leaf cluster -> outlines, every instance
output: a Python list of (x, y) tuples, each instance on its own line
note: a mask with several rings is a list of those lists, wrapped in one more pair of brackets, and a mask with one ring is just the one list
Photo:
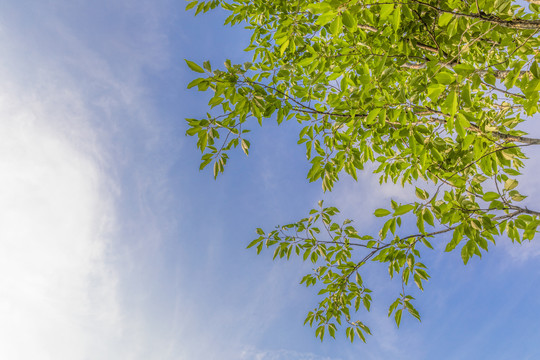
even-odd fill
[[(348, 222), (338, 223), (331, 219), (338, 211), (334, 207), (314, 209), (307, 218), (266, 233), (259, 229), (259, 237), (250, 244), (259, 252), (265, 247), (275, 247), (274, 257), (289, 257), (293, 254), (320, 266), (301, 280), (308, 286), (318, 285), (324, 298), (305, 320), (311, 325), (316, 324), (316, 335), (322, 340), (326, 332), (333, 337), (339, 325), (346, 326), (345, 335), (352, 341), (356, 336), (363, 340), (370, 329), (352, 316), (362, 308), (370, 309), (371, 291), (363, 283), (360, 271), (370, 260), (388, 264), (389, 275), (399, 274), (403, 283), (400, 295), (389, 309), (399, 327), (403, 309), (419, 320), (419, 314), (405, 290), (411, 278), (419, 289), (429, 277), (425, 265), (419, 262), (421, 248), (432, 248), (428, 238), (446, 238), (446, 252), (459, 248), (464, 263), (488, 250), (488, 246), (503, 235), (518, 243), (536, 236), (540, 213), (520, 204), (526, 197), (519, 190), (517, 177), (524, 165), (524, 147), (539, 145), (540, 139), (531, 138), (519, 128), (539, 111), (540, 87), (540, 37), (539, 6), (532, 4), (526, 9), (507, 0), (410, 0), (406, 1), (340, 0), (307, 1), (215, 0), (210, 2), (194, 1), (187, 6), (203, 13), (218, 6), (230, 12), (225, 24), (241, 24), (253, 34), (246, 50), (252, 54), (252, 61), (238, 66), (226, 60), (224, 69), (213, 69), (208, 61), (200, 66), (186, 59), (189, 69), (204, 75), (187, 86), (213, 92), (209, 103), (210, 111), (203, 119), (188, 119), (188, 135), (197, 137), (197, 146), (202, 152), (201, 169), (213, 162), (215, 176), (224, 171), (229, 151), (239, 146), (247, 155), (250, 147), (249, 128), (267, 121), (296, 121), (301, 124), (298, 143), (305, 147), (306, 157), (311, 166), (307, 174), (308, 181), (320, 181), (325, 191), (330, 191), (344, 174), (354, 177), (369, 164), (374, 165), (381, 182), (418, 185), (422, 182), (430, 185), (415, 190), (418, 201), (408, 204), (391, 203), (390, 208), (375, 210), (375, 217), (388, 217), (377, 235), (360, 235)], [(416, 230), (401, 226), (404, 222), (416, 225)]]

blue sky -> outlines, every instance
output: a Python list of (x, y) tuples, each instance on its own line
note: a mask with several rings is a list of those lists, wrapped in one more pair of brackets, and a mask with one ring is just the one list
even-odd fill
[[(186, 68), (183, 58), (220, 64), (227, 58), (240, 63), (250, 59), (243, 50), (250, 35), (238, 28), (223, 27), (224, 14), (220, 11), (194, 18), (179, 0), (48, 1), (4, 1), (0, 6), (0, 319), (0, 359), (119, 359), (244, 360), (431, 359), (507, 358), (536, 359), (540, 357), (540, 247), (536, 243), (514, 246), (503, 239), (484, 257), (463, 266), (459, 253), (443, 253), (445, 238), (435, 240), (436, 250), (424, 256), (432, 277), (417, 301), (423, 323), (405, 318), (399, 331), (386, 315), (390, 297), (399, 293), (399, 284), (388, 280), (385, 269), (375, 266), (366, 275), (375, 290), (372, 311), (364, 316), (375, 335), (366, 343), (349, 344), (343, 336), (320, 343), (310, 328), (302, 325), (306, 312), (317, 304), (316, 293), (297, 284), (311, 266), (300, 261), (271, 261), (271, 252), (258, 256), (245, 248), (259, 227), (269, 228), (301, 218), (321, 199), (338, 207), (365, 232), (376, 231), (372, 210), (386, 205), (390, 197), (405, 201), (410, 195), (400, 187), (378, 186), (377, 178), (367, 172), (356, 182), (345, 178), (331, 194), (323, 194), (318, 183), (306, 183), (307, 166), (302, 146), (297, 146), (297, 124), (268, 124), (252, 130), (250, 157), (236, 152), (223, 175), (215, 182), (210, 171), (198, 172), (199, 156), (194, 139), (185, 137), (185, 119), (205, 114), (208, 95), (185, 88), (194, 75)], [(536, 188), (540, 154), (532, 153), (527, 172), (521, 182), (527, 191), (531, 208), (539, 194)], [(539, 127), (530, 131), (538, 137)]]

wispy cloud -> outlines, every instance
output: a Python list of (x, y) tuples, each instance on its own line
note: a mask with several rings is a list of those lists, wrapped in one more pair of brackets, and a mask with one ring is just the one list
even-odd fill
[(0, 48), (4, 54), (0, 60), (0, 314), (2, 320), (0, 327), (0, 359), (103, 359), (114, 358), (137, 359), (147, 355), (155, 339), (146, 336), (150, 327), (139, 304), (126, 306), (123, 292), (128, 286), (120, 283), (128, 276), (119, 272), (118, 259), (128, 256), (117, 252), (117, 238), (120, 227), (115, 200), (119, 198), (121, 187), (117, 184), (123, 164), (114, 163), (120, 160), (125, 161), (128, 145), (118, 142), (134, 132), (133, 127), (145, 129), (148, 142), (157, 142), (159, 132), (151, 125), (151, 109), (144, 97), (145, 91), (141, 84), (144, 71), (164, 66), (168, 60), (163, 47), (166, 41), (160, 32), (160, 12), (154, 3), (103, 2), (99, 4), (80, 3), (68, 6), (50, 3), (30, 7), (14, 3), (6, 5), (0, 19)]
[(0, 213), (0, 316), (2, 320), (0, 335), (4, 340), (0, 346), (0, 357), (15, 359), (47, 358), (68, 359), (84, 358), (91, 349), (98, 349), (120, 333), (119, 312), (116, 299), (116, 276), (112, 267), (107, 264), (106, 254), (113, 223), (112, 208), (105, 187), (104, 176), (91, 156), (75, 146), (62, 131), (54, 127), (43, 103), (35, 103), (13, 89), (2, 89), (4, 95), (0, 102)]
[(504, 252), (505, 264), (509, 266), (511, 264), (515, 265), (519, 265), (527, 262), (540, 256), (540, 243), (537, 238), (530, 241), (526, 240), (520, 244), (516, 242), (513, 243), (508, 239), (505, 238), (498, 241), (497, 246)]
[[(409, 203), (415, 201), (414, 186), (409, 184), (402, 186), (399, 184), (395, 184), (390, 181), (380, 184), (379, 181), (380, 174), (372, 173), (375, 168), (373, 165), (368, 165), (365, 170), (358, 172), (358, 181), (354, 181), (349, 175), (343, 174), (342, 179), (330, 197), (335, 200), (343, 215), (354, 220), (357, 225), (366, 228), (373, 224), (376, 220), (373, 216), (373, 211), (379, 208), (389, 208), (391, 198), (399, 203)], [(420, 183), (415, 186), (426, 188), (425, 182)]]

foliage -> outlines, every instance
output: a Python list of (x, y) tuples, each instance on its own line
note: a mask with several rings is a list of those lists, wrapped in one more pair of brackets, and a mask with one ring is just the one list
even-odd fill
[[(402, 284), (401, 293), (388, 309), (398, 327), (404, 310), (420, 320), (406, 286), (413, 282), (421, 289), (429, 276), (425, 265), (420, 262), (421, 250), (432, 247), (428, 239), (445, 234), (447, 252), (459, 248), (464, 262), (484, 251), (502, 234), (514, 241), (532, 240), (540, 223), (538, 212), (519, 205), (525, 197), (519, 191), (517, 177), (524, 165), (523, 147), (540, 144), (540, 139), (529, 138), (518, 127), (539, 111), (540, 62), (540, 6), (531, 2), (528, 10), (507, 0), (347, 0), (276, 0), (239, 0), (229, 1), (215, 0), (210, 2), (193, 1), (186, 7), (205, 12), (219, 6), (231, 13), (225, 23), (245, 25), (252, 35), (247, 51), (253, 54), (253, 62), (234, 66), (228, 59), (223, 70), (213, 69), (208, 61), (201, 66), (186, 60), (189, 68), (204, 75), (187, 86), (214, 92), (209, 105), (219, 115), (209, 114), (204, 119), (188, 119), (189, 129), (186, 134), (198, 137), (197, 146), (203, 152), (201, 168), (213, 163), (215, 177), (223, 171), (230, 150), (239, 146), (247, 154), (251, 145), (247, 138), (250, 126), (273, 119), (280, 123), (294, 119), (302, 124), (298, 144), (304, 144), (311, 167), (307, 175), (309, 181), (321, 181), (323, 189), (329, 191), (344, 173), (353, 177), (369, 163), (374, 164), (382, 182), (419, 185), (422, 180), (430, 185), (415, 189), (417, 201), (406, 204), (391, 203), (388, 209), (377, 209), (373, 215), (387, 219), (378, 234), (360, 235), (349, 221), (337, 222), (337, 208), (320, 206), (303, 219), (268, 232), (258, 229), (258, 237), (249, 245), (259, 252), (266, 247), (275, 247), (274, 257), (297, 255), (319, 266), (301, 280), (306, 286), (318, 285), (324, 298), (306, 318), (306, 323), (316, 326), (316, 334), (322, 341), (325, 332), (334, 337), (338, 325), (344, 325), (346, 335), (352, 342), (356, 336), (363, 340), (370, 329), (356, 318), (362, 307), (369, 312), (372, 292), (364, 283), (360, 271), (370, 260), (387, 264), (390, 276), (400, 276)], [(402, 224), (416, 223), (415, 231)]]

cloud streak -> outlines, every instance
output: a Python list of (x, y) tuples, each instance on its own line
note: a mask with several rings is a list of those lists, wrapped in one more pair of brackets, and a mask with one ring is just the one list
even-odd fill
[[(119, 311), (116, 299), (116, 279), (114, 269), (106, 263), (106, 254), (112, 223), (112, 207), (104, 187), (104, 177), (93, 159), (75, 146), (60, 131), (50, 124), (45, 105), (26, 101), (20, 101), (14, 96), (3, 97), (0, 104), (0, 236), (0, 316), (3, 320), (0, 334), (4, 340), (0, 346), (0, 358), (25, 359), (37, 358), (82, 359), (92, 349), (106, 343), (119, 332)], [(2, 94), (15, 93), (14, 89), (4, 89)]]
[[(155, 4), (148, 2), (134, 6), (120, 1), (58, 7), (59, 2), (30, 7), (7, 3), (0, 20), (0, 48), (4, 55), (0, 61), (0, 314), (2, 321), (0, 328), (0, 359), (141, 359), (154, 340), (147, 337), (147, 324), (140, 304), (126, 304), (125, 280), (135, 274), (122, 274), (118, 264), (129, 255), (118, 251), (118, 236), (122, 227), (117, 214), (117, 200), (122, 192), (118, 180), (124, 165), (117, 160), (130, 161), (125, 155), (130, 145), (120, 143), (139, 127), (149, 130), (146, 134), (155, 142), (157, 132), (146, 123), (150, 106), (143, 98), (142, 69), (158, 69), (166, 63), (159, 31), (159, 13)], [(133, 345), (139, 339), (139, 346)]]

